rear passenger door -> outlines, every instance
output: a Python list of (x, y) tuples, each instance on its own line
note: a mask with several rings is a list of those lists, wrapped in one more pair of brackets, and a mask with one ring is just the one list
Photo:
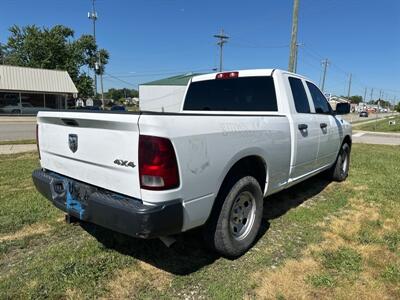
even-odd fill
[(342, 124), (334, 117), (332, 109), (326, 98), (319, 89), (312, 83), (307, 81), (307, 86), (311, 96), (315, 110), (315, 116), (319, 132), (319, 148), (316, 163), (316, 168), (320, 168), (333, 163), (336, 158), (340, 144), (340, 132), (342, 132)]
[(307, 95), (303, 80), (299, 78), (288, 76), (288, 79), (293, 98), (294, 110), (291, 115), (294, 128), (293, 129), (293, 137), (294, 143), (291, 167), (291, 178), (297, 178), (312, 172), (315, 168), (315, 163), (318, 151), (319, 135), (319, 125), (316, 120), (315, 115), (311, 113), (310, 102)]

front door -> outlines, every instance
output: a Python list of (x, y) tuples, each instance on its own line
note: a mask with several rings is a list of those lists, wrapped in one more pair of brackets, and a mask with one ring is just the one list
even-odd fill
[(315, 109), (315, 116), (317, 124), (319, 128), (319, 148), (315, 167), (318, 169), (332, 164), (336, 159), (340, 145), (340, 133), (342, 130), (342, 124), (334, 117), (332, 109), (326, 98), (318, 88), (311, 82), (306, 83), (313, 101)]
[(315, 163), (318, 151), (319, 135), (319, 126), (316, 120), (315, 115), (311, 113), (309, 100), (306, 93), (303, 80), (289, 75), (288, 80), (292, 92), (293, 100), (292, 102), (293, 106), (292, 111), (296, 113), (291, 114), (293, 125), (293, 135), (294, 144), (292, 156), (291, 173), (290, 178), (295, 179), (312, 172), (315, 168)]

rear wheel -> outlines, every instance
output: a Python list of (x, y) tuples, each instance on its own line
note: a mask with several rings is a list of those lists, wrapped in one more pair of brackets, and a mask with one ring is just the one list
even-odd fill
[(257, 236), (261, 223), (263, 207), (263, 195), (259, 184), (255, 178), (250, 176), (246, 176), (238, 180), (230, 189), (227, 193), (221, 193), (221, 199), (215, 200), (218, 202), (222, 201), (222, 205), (216, 209), (219, 211), (214, 211), (204, 229), (204, 235), (207, 242), (212, 248), (224, 256), (233, 258), (244, 254), (253, 244)]
[(336, 162), (333, 166), (331, 170), (331, 174), (332, 180), (340, 182), (345, 180), (347, 178), (349, 169), (350, 159), (350, 146), (346, 143), (344, 143), (341, 148), (338, 155)]

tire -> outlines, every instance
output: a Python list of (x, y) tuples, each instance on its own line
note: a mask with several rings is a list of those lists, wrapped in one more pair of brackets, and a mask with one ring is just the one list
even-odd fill
[(350, 163), (350, 146), (346, 143), (344, 143), (341, 148), (337, 157), (336, 161), (331, 170), (331, 179), (338, 182), (345, 181), (348, 176), (349, 167)]
[(217, 201), (209, 220), (203, 230), (203, 235), (208, 246), (215, 250), (224, 257), (233, 258), (239, 257), (247, 251), (253, 244), (258, 234), (261, 223), (263, 211), (263, 195), (259, 184), (255, 178), (250, 176), (246, 176), (241, 178), (233, 184), (222, 187), (225, 192), (220, 193), (216, 200)]

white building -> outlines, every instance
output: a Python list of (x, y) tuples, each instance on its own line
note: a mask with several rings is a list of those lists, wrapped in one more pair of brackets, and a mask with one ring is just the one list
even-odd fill
[(179, 112), (182, 104), (183, 98), (185, 94), (187, 85), (191, 78), (200, 74), (185, 74), (183, 75), (175, 76), (139, 85), (139, 104), (140, 110), (147, 111), (170, 112)]

